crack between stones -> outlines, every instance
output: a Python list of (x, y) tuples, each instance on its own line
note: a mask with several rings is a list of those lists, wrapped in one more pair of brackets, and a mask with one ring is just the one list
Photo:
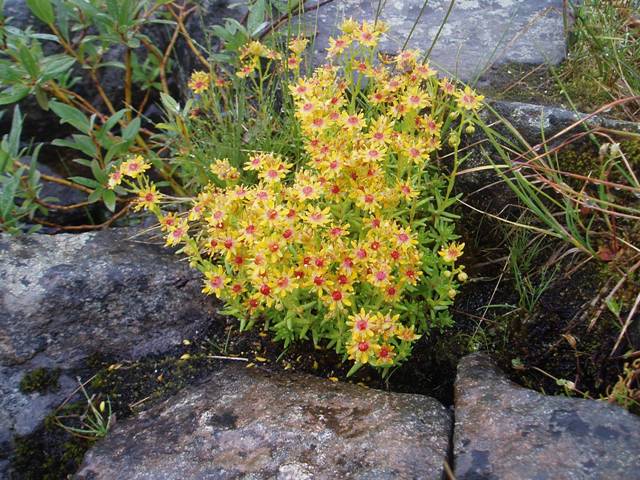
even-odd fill
[(451, 425), (449, 430), (448, 445), (447, 454), (444, 460), (442, 477), (441, 475), (442, 480), (455, 480), (455, 476), (453, 475), (454, 469), (454, 442), (455, 420), (455, 408), (451, 407), (450, 411), (451, 413)]

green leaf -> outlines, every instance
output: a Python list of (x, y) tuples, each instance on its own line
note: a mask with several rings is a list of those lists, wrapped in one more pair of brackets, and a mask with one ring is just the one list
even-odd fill
[(98, 65), (97, 64), (97, 68), (109, 68), (109, 67), (113, 68), (126, 69), (125, 64), (119, 61), (106, 61), (108, 62), (103, 62)]
[(129, 144), (128, 142), (121, 142), (112, 145), (108, 150), (104, 158), (104, 161), (107, 165), (114, 158), (124, 153), (128, 150)]
[(107, 207), (109, 211), (114, 212), (115, 210), (116, 196), (114, 191), (112, 190), (105, 189), (102, 194), (102, 197), (106, 207)]
[(90, 123), (86, 116), (79, 110), (74, 107), (55, 101), (50, 102), (50, 107), (60, 118), (60, 124), (68, 123), (70, 124), (82, 132), (88, 134), (90, 131)]
[(37, 62), (33, 56), (30, 50), (25, 45), (21, 45), (18, 50), (18, 54), (21, 62), (31, 77), (35, 79), (39, 76), (40, 70)]
[(362, 363), (356, 361), (347, 374), (347, 377), (349, 377), (356, 373), (363, 365)]
[(35, 94), (38, 105), (44, 110), (47, 111), (49, 110), (49, 101), (45, 91), (39, 87), (36, 86), (35, 90)]
[(56, 146), (61, 146), (74, 149), (82, 152), (88, 156), (92, 158), (96, 157), (97, 153), (96, 147), (91, 138), (91, 137), (84, 135), (72, 135), (73, 141), (68, 140), (64, 139), (54, 139), (52, 144)]
[(140, 118), (136, 116), (122, 131), (122, 136), (125, 141), (133, 140), (137, 134), (140, 128)]
[(125, 109), (121, 109), (112, 115), (105, 123), (103, 127), (103, 128), (105, 132), (109, 132), (120, 120), (123, 117), (127, 110)]
[(161, 101), (166, 110), (172, 113), (176, 113), (176, 114), (180, 112), (180, 107), (178, 103), (175, 99), (169, 95), (161, 92)]
[(99, 182), (104, 185), (106, 184), (108, 180), (108, 176), (105, 171), (101, 169), (97, 161), (97, 160), (94, 159), (91, 163), (91, 169), (95, 179)]
[(80, 185), (82, 185), (86, 187), (94, 189), (100, 187), (100, 185), (96, 180), (83, 177), (79, 177), (75, 176), (76, 177), (70, 177), (69, 180)]
[(92, 203), (96, 202), (102, 198), (102, 191), (96, 189), (88, 196), (87, 201), (91, 203)]
[(75, 58), (62, 54), (46, 57), (44, 61), (43, 60), (42, 72), (43, 79), (50, 79), (56, 77), (57, 75), (65, 73), (69, 71), (75, 62)]
[(267, 0), (257, 0), (253, 5), (249, 7), (249, 14), (247, 20), (247, 30), (253, 34), (257, 31), (259, 26), (265, 22), (266, 13), (267, 11)]
[(52, 24), (55, 19), (52, 3), (50, 0), (26, 0), (26, 3), (29, 8), (36, 17), (46, 24)]

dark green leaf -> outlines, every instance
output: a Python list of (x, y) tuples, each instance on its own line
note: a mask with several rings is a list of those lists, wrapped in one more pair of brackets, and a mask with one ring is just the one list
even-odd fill
[(26, 4), (35, 16), (43, 22), (47, 24), (52, 24), (55, 19), (52, 3), (50, 0), (26, 0)]
[(125, 141), (131, 140), (137, 135), (140, 128), (140, 118), (136, 116), (122, 131), (122, 136)]
[(25, 45), (21, 45), (18, 50), (19, 57), (22, 64), (26, 70), (33, 79), (37, 78), (40, 72), (38, 64), (31, 52)]
[(100, 187), (100, 184), (95, 180), (83, 177), (79, 177), (75, 176), (76, 177), (70, 177), (69, 180), (80, 185), (82, 185), (89, 188), (96, 188)]
[(116, 196), (114, 191), (107, 189), (103, 191), (102, 196), (104, 202), (106, 207), (112, 212), (116, 211), (115, 210)]
[(90, 123), (86, 116), (79, 110), (74, 107), (55, 101), (50, 102), (50, 107), (60, 118), (61, 123), (68, 123), (70, 124), (82, 132), (88, 134), (90, 130)]

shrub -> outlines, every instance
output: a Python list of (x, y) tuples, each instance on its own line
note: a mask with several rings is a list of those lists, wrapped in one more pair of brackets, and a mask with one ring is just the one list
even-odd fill
[[(204, 292), (225, 300), (227, 313), (239, 318), (243, 330), (261, 321), (287, 346), (296, 339), (312, 339), (315, 345), (325, 343), (354, 362), (350, 374), (367, 363), (386, 374), (409, 357), (414, 341), (432, 329), (448, 327), (452, 322), (448, 309), (466, 275), (458, 261), (465, 245), (455, 242), (454, 222), (457, 217), (449, 211), (457, 199), (452, 193), (460, 158), (458, 148), (463, 132), (472, 132), (482, 98), (467, 87), (459, 90), (448, 78), (439, 79), (417, 51), (404, 51), (395, 58), (376, 58), (376, 44), (385, 27), (381, 22), (358, 24), (350, 20), (341, 25), (343, 36), (331, 40), (329, 63), (316, 69), (311, 76), (300, 76), (298, 68), (305, 41), (295, 38), (289, 45), (289, 58), (281, 60), (279, 54), (254, 41), (244, 48), (236, 75), (260, 87), (266, 76), (279, 69), (292, 80), (288, 88), (295, 101), (295, 115), (303, 151), (301, 158), (288, 158), (273, 152), (251, 152), (243, 166), (226, 159), (210, 159), (210, 181), (194, 199), (175, 198), (161, 192), (143, 172), (147, 165), (140, 156), (126, 161), (111, 175), (112, 185), (127, 188), (138, 196), (137, 208), (147, 208), (157, 215), (168, 246), (177, 245), (204, 277)], [(217, 118), (210, 111), (221, 93), (214, 77), (196, 71), (190, 85), (196, 94), (195, 112), (184, 128), (199, 130)], [(443, 144), (450, 146), (451, 167), (448, 175), (438, 154)], [(191, 207), (182, 213), (167, 212), (176, 203)], [(189, 155), (190, 145), (183, 145), (180, 155)]]

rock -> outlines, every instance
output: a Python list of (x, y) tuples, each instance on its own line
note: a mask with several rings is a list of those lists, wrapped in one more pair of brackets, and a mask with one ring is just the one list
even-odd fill
[(447, 409), (434, 399), (420, 395), (389, 393), (293, 373), (269, 373), (235, 364), (223, 366), (201, 385), (186, 390), (130, 420), (119, 423), (108, 436), (89, 451), (76, 477), (82, 480), (118, 479), (137, 480), (155, 478), (170, 480), (243, 478), (256, 480), (271, 479), (351, 478), (356, 479), (440, 479), (447, 453), (451, 420)]
[(485, 479), (521, 480), (536, 479), (590, 479), (637, 478), (640, 471), (640, 419), (619, 407), (604, 402), (558, 396), (548, 396), (517, 386), (508, 380), (484, 354), (473, 354), (464, 358), (459, 364), (455, 390), (455, 428), (454, 439), (455, 475), (458, 480)]
[[(546, 63), (557, 64), (565, 58), (566, 51), (563, 13), (563, 0), (459, 0), (455, 4), (431, 53), (430, 59), (433, 66), (456, 76), (464, 81), (471, 81), (488, 69), (492, 64), (513, 63), (537, 65)], [(321, 62), (330, 36), (336, 36), (340, 22), (347, 18), (374, 21), (379, 2), (368, 0), (346, 0), (331, 3), (305, 15), (306, 23), (311, 28), (317, 27), (315, 54), (317, 61)], [(381, 44), (382, 51), (393, 53), (398, 51), (410, 34), (424, 4), (424, 0), (398, 0), (391, 2), (386, 2), (379, 17), (389, 25), (390, 31)], [(411, 36), (408, 47), (428, 51), (444, 20), (451, 2), (447, 0), (435, 0), (428, 3)]]
[[(118, 229), (99, 232), (57, 236), (35, 235), (20, 237), (0, 236), (0, 283), (3, 287), (0, 293), (0, 461), (10, 455), (13, 436), (32, 433), (49, 412), (75, 389), (74, 370), (82, 367), (88, 356), (98, 352), (115, 359), (136, 359), (148, 354), (166, 352), (186, 338), (192, 338), (209, 326), (217, 313), (213, 304), (201, 292), (200, 275), (159, 245), (144, 243), (143, 239), (129, 240), (137, 231), (130, 229)], [(59, 387), (44, 393), (23, 394), (18, 386), (26, 374), (40, 368), (61, 369)]]
[[(598, 115), (592, 116), (585, 113), (575, 112), (558, 107), (552, 107), (518, 102), (502, 101), (493, 101), (490, 106), (505, 120), (515, 128), (526, 142), (531, 146), (535, 146), (545, 139), (547, 140), (569, 128), (581, 120), (585, 120), (584, 125), (592, 128), (601, 127), (605, 129), (623, 131), (640, 134), (640, 123), (623, 121), (608, 118), (604, 115)], [(489, 110), (484, 110), (482, 114), (485, 120), (490, 122), (497, 119)], [(578, 132), (580, 127), (577, 127), (571, 134)], [(558, 137), (558, 141), (562, 139)]]

